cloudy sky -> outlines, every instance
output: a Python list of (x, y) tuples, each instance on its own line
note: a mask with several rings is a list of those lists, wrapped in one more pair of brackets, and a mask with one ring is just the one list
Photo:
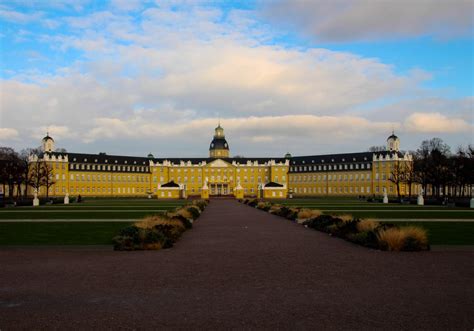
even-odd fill
[(8, 0), (0, 2), (0, 146), (11, 146), (18, 149), (37, 146), (48, 129), (58, 146), (76, 152), (145, 155), (151, 152), (157, 157), (206, 156), (214, 129), (220, 117), (233, 155), (258, 156), (281, 156), (288, 151), (295, 155), (365, 151), (371, 145), (383, 145), (392, 128), (400, 136), (403, 149), (415, 149), (424, 138), (440, 137), (454, 147), (473, 143), (474, 114), (473, 107), (473, 17), (474, 1), (452, 0), (385, 0), (239, 1), (151, 1)]

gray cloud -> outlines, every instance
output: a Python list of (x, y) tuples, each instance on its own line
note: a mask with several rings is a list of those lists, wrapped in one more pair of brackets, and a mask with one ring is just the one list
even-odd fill
[[(461, 104), (470, 105), (469, 100), (461, 99), (453, 103), (443, 98), (429, 99), (429, 92), (419, 86), (430, 77), (429, 73), (414, 70), (405, 74), (396, 73), (395, 68), (376, 59), (366, 58), (349, 53), (316, 48), (300, 49), (262, 43), (269, 32), (262, 26), (253, 27), (254, 19), (245, 11), (231, 12), (224, 18), (220, 10), (192, 7), (183, 11), (171, 11), (161, 7), (144, 11), (140, 20), (133, 21), (126, 11), (105, 11), (88, 14), (78, 18), (65, 18), (60, 22), (73, 31), (66, 35), (51, 34), (38, 36), (45, 44), (59, 51), (73, 49), (85, 54), (79, 60), (54, 72), (29, 71), (17, 73), (10, 78), (0, 81), (1, 99), (0, 116), (3, 138), (2, 143), (18, 147), (36, 146), (48, 127), (60, 146), (72, 151), (143, 155), (152, 152), (157, 156), (202, 156), (207, 154), (208, 145), (219, 115), (226, 130), (233, 154), (281, 156), (286, 151), (296, 154), (324, 153), (363, 150), (368, 146), (382, 144), (392, 127), (403, 133), (403, 142), (412, 141), (418, 126), (429, 118), (430, 124), (429, 134), (441, 134), (456, 141), (464, 141), (472, 121), (463, 113), (450, 112), (452, 126), (443, 126), (444, 115)], [(378, 102), (387, 105), (374, 111), (368, 106)], [(412, 101), (403, 105), (396, 102), (400, 99)]]
[(474, 22), (473, 18), (474, 4), (473, 0), (456, 0), (452, 1), (442, 0), (386, 0), (382, 1), (364, 0), (339, 0), (333, 1), (323, 0), (303, 1), (277, 0), (276, 2), (264, 3), (262, 13), (267, 18), (275, 24), (298, 29), (305, 34), (322, 41), (336, 42), (387, 39), (392, 39), (404, 37), (431, 36), (439, 38), (449, 38), (461, 36), (472, 36)]

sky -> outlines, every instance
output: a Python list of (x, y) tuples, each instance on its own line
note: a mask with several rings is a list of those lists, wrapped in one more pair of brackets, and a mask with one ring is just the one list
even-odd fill
[(0, 145), (19, 149), (38, 146), (47, 131), (55, 140), (56, 146), (74, 152), (145, 156), (151, 152), (156, 157), (206, 157), (214, 130), (220, 120), (230, 147), (231, 155), (280, 157), (289, 151), (293, 156), (365, 151), (372, 145), (383, 145), (393, 129), (400, 138), (402, 150), (415, 150), (423, 140), (438, 136), (454, 149), (474, 143), (473, 52), (474, 0), (385, 0), (239, 1), (33, 0), (7, 0), (0, 2)]

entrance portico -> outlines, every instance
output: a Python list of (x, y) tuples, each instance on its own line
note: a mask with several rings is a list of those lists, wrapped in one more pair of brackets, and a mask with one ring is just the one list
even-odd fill
[(210, 195), (227, 195), (232, 194), (232, 191), (228, 183), (209, 183), (210, 193)]

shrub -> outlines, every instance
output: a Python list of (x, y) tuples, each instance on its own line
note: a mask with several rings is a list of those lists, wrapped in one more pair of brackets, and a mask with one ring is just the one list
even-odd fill
[(357, 227), (358, 222), (359, 224), (359, 219), (353, 219), (352, 216), (350, 217), (345, 217), (341, 218), (337, 217), (333, 218), (334, 223), (334, 227), (331, 229), (330, 233), (334, 235), (339, 237), (346, 238), (349, 234), (356, 233), (358, 232)]
[(193, 201), (193, 205), (198, 207), (201, 211), (205, 211), (204, 210), (208, 203), (207, 201), (202, 199), (198, 199)]
[(283, 217), (287, 218), (286, 217), (290, 211), (289, 207), (285, 206), (281, 206), (280, 208), (276, 208), (271, 211), (274, 214)]
[(293, 221), (297, 219), (298, 215), (300, 209), (298, 208), (290, 207), (286, 216), (286, 218)]
[(135, 250), (135, 245), (132, 238), (128, 236), (124, 236), (118, 235), (112, 239), (113, 245), (114, 250), (118, 250), (125, 251)]
[(248, 204), (249, 203), (249, 199), (245, 198), (243, 201), (244, 204)]
[(378, 226), (379, 228), (380, 224), (377, 220), (373, 219), (362, 219), (357, 225), (357, 229), (359, 232), (363, 232), (374, 231)]
[(382, 230), (379, 230), (377, 235), (379, 243), (380, 248), (384, 250), (395, 251), (411, 251), (428, 250), (429, 248), (428, 240), (426, 231), (422, 228), (413, 226), (409, 226), (400, 228), (394, 227)]
[(258, 203), (258, 200), (256, 199), (251, 199), (250, 201), (249, 199), (248, 205), (252, 207), (256, 207)]
[(191, 212), (184, 208), (181, 208), (172, 213), (174, 215), (180, 215), (188, 219), (193, 219)]
[(405, 239), (402, 233), (399, 228), (393, 227), (392, 228), (384, 229), (378, 232), (377, 236), (380, 248), (384, 250), (395, 251), (399, 251), (403, 249)]
[(343, 222), (351, 222), (355, 219), (354, 218), (352, 215), (346, 214), (342, 214), (344, 215), (340, 215), (336, 216), (337, 218)]
[(307, 220), (313, 218), (320, 216), (323, 213), (319, 210), (315, 209), (302, 209), (298, 212), (297, 217), (297, 221), (298, 223), (302, 223)]
[(186, 218), (181, 215), (175, 214), (177, 215), (171, 215), (169, 219), (172, 220), (176, 220), (182, 223), (185, 228), (187, 229), (191, 229), (193, 226), (193, 220), (189, 219)]
[(165, 216), (159, 215), (149, 216), (137, 222), (120, 230), (118, 235), (112, 239), (115, 250), (154, 250), (172, 247), (186, 229), (192, 228), (192, 222), (201, 214), (201, 208), (205, 208), (207, 202), (203, 200), (195, 200), (193, 204), (176, 210), (173, 212), (167, 212)]
[(282, 205), (278, 204), (271, 204), (269, 211), (269, 212), (273, 214), (277, 214), (280, 210), (282, 207)]
[(379, 245), (376, 232), (372, 231), (362, 231), (364, 232), (352, 233), (348, 234), (346, 238), (348, 240), (352, 242), (366, 247), (373, 248), (379, 248)]
[(196, 206), (190, 206), (185, 209), (191, 214), (193, 220), (195, 220), (200, 216), (201, 210)]
[(153, 228), (156, 225), (167, 220), (167, 219), (161, 216), (155, 215), (153, 216), (148, 216), (139, 221), (134, 223), (134, 226), (139, 227), (137, 228), (149, 229)]
[(119, 235), (113, 238), (114, 250), (138, 250), (143, 249), (143, 244), (145, 240), (147, 235), (147, 231), (152, 231), (149, 229), (140, 228), (134, 225), (126, 227), (119, 232)]
[(155, 225), (153, 228), (156, 232), (161, 232), (166, 237), (170, 239), (173, 243), (177, 241), (181, 235), (185, 230), (186, 229), (182, 222), (176, 219), (170, 219), (165, 222), (161, 222), (161, 223)]
[(325, 232), (329, 231), (327, 228), (335, 223), (335, 218), (330, 215), (321, 215), (319, 216), (308, 220), (302, 223), (304, 225), (311, 228)]
[(260, 209), (264, 211), (269, 211), (271, 207), (271, 203), (262, 201), (261, 201), (257, 204), (256, 208)]
[(420, 227), (412, 226), (407, 226), (400, 229), (404, 235), (405, 239), (403, 250), (407, 251), (429, 250), (428, 238), (426, 230)]

